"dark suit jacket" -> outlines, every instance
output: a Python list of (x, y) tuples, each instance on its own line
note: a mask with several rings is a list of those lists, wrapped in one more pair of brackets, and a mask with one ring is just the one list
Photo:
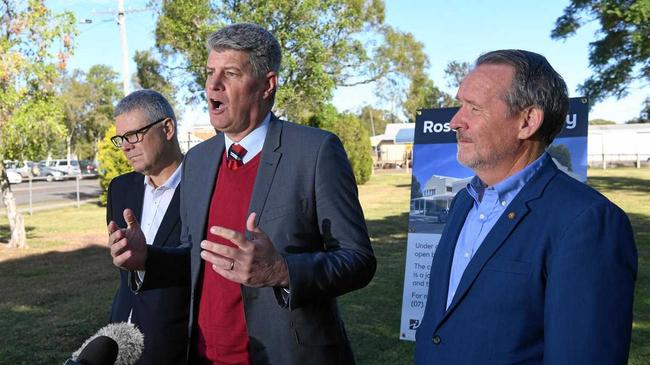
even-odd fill
[(512, 202), (485, 239), (465, 270), (449, 309), (445, 310), (451, 264), (455, 245), (473, 200), (465, 190), (458, 193), (453, 202), (448, 221), (433, 259), (425, 315), (416, 334), (415, 364), (626, 364), (630, 342), (634, 285), (637, 269), (637, 255), (630, 223), (624, 212), (596, 191), (559, 171), (549, 158), (537, 173)]
[[(113, 301), (109, 321), (114, 322), (126, 322), (132, 309), (132, 322), (143, 332), (145, 341), (144, 353), (137, 364), (166, 364), (175, 365), (185, 363), (187, 340), (186, 332), (189, 308), (189, 281), (186, 273), (170, 272), (171, 275), (182, 279), (170, 281), (168, 285), (152, 290), (136, 293), (131, 290), (129, 284), (129, 272), (120, 269), (120, 285)], [(114, 219), (119, 227), (126, 227), (122, 212), (127, 208), (132, 208), (139, 222), (142, 214), (144, 191), (144, 175), (133, 172), (118, 177), (112, 180), (108, 190), (107, 209), (107, 223)], [(179, 215), (180, 195), (180, 188), (177, 188), (155, 237), (154, 246), (161, 247), (178, 247), (181, 228)]]
[[(286, 259), (290, 278), (290, 296), (278, 288), (253, 288), (242, 286), (246, 322), (250, 338), (250, 353), (254, 364), (349, 364), (354, 362), (335, 297), (365, 286), (375, 274), (376, 262), (369, 240), (353, 173), (341, 142), (331, 133), (282, 121), (273, 116), (265, 140), (250, 205), (249, 212), (256, 212), (259, 225)], [(191, 268), (192, 298), (190, 330), (192, 336), (198, 307), (200, 274), (203, 263), (200, 257), (200, 241), (205, 238), (209, 206), (224, 148), (224, 135), (218, 135), (188, 151), (184, 166), (184, 182), (181, 189), (182, 240), (186, 250), (169, 250), (149, 247), (144, 289), (157, 286), (167, 280), (161, 268), (181, 263), (177, 257), (188, 257)]]

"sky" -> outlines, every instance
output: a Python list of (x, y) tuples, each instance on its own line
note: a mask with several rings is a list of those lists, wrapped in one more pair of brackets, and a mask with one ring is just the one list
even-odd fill
[[(569, 0), (527, 1), (505, 0), (385, 0), (385, 23), (405, 32), (410, 32), (422, 43), (430, 61), (429, 74), (436, 86), (455, 96), (456, 90), (448, 86), (444, 74), (445, 66), (452, 61), (466, 61), (471, 63), (482, 53), (493, 49), (516, 48), (526, 49), (543, 54), (567, 82), (570, 96), (581, 96), (576, 93), (577, 86), (592, 74), (588, 64), (589, 43), (596, 39), (597, 22), (588, 23), (573, 36), (563, 41), (551, 40), (550, 34), (555, 22), (568, 4)], [(87, 71), (93, 64), (107, 64), (120, 73), (122, 68), (119, 32), (115, 16), (99, 12), (115, 13), (118, 0), (47, 0), (46, 4), (55, 11), (71, 10), (79, 21), (90, 19), (93, 23), (77, 25), (80, 33), (74, 41), (76, 49), (68, 64), (71, 69), (78, 68)], [(136, 69), (132, 59), (136, 50), (145, 50), (154, 48), (155, 13), (150, 10), (141, 11), (147, 6), (147, 0), (125, 0), (127, 36), (131, 75)], [(642, 84), (638, 82), (631, 85), (628, 96), (622, 99), (609, 98), (593, 106), (588, 119), (602, 118), (621, 123), (638, 116), (643, 101), (649, 94)], [(338, 110), (358, 111), (367, 104), (389, 108), (379, 102), (375, 96), (377, 85), (369, 84), (364, 86), (340, 88), (335, 91), (333, 102)], [(182, 127), (208, 124), (208, 117), (201, 105), (192, 108), (187, 106), (180, 117)], [(139, 12), (128, 13), (131, 8)]]

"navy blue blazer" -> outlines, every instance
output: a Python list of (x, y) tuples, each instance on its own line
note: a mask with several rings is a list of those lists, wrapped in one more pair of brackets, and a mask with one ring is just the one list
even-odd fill
[(425, 314), (416, 333), (415, 364), (626, 364), (630, 345), (634, 285), (637, 269), (637, 253), (630, 223), (624, 212), (595, 190), (559, 171), (550, 158), (509, 205), (467, 266), (451, 304), (445, 310), (450, 272), (455, 244), (473, 201), (466, 190), (459, 192), (452, 203), (449, 217), (433, 259)]
[[(110, 322), (126, 322), (132, 309), (131, 321), (144, 333), (144, 353), (136, 364), (167, 364), (171, 365), (184, 364), (186, 360), (187, 332), (189, 309), (189, 273), (169, 273), (179, 279), (169, 282), (167, 286), (137, 293), (131, 290), (129, 284), (129, 272), (120, 269), (120, 285), (114, 298), (109, 319)], [(121, 227), (126, 227), (122, 212), (127, 208), (132, 208), (139, 222), (142, 215), (144, 192), (144, 175), (134, 172), (115, 177), (109, 185), (107, 203), (107, 222), (113, 220)], [(177, 188), (155, 237), (153, 245), (159, 247), (173, 247), (179, 245), (181, 225), (179, 213), (180, 199), (180, 188)]]

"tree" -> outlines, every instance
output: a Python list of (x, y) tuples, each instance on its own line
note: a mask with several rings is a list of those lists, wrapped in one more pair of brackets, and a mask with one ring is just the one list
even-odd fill
[(98, 144), (99, 179), (102, 190), (100, 197), (100, 204), (105, 205), (107, 202), (107, 193), (108, 187), (113, 178), (132, 170), (123, 152), (112, 144), (110, 138), (115, 135), (116, 129), (114, 125), (111, 125), (107, 130), (104, 137)]
[(378, 47), (377, 55), (384, 61), (384, 66), (391, 72), (386, 72), (380, 80), (376, 95), (380, 98), (391, 103), (400, 105), (406, 119), (413, 122), (416, 116), (416, 110), (424, 108), (433, 108), (453, 105), (453, 98), (436, 87), (434, 83), (426, 73), (429, 66), (429, 60), (424, 50), (424, 45), (420, 42), (410, 33), (402, 33), (385, 26), (383, 30), (385, 37), (384, 43)]
[(421, 185), (416, 176), (412, 174), (411, 195), (411, 200), (422, 197)]
[(379, 135), (384, 133), (387, 124), (395, 122), (398, 118), (389, 112), (385, 110), (373, 108), (372, 106), (366, 104), (361, 110), (360, 114), (357, 116), (360, 120), (364, 128), (365, 128), (369, 135)]
[(470, 71), (470, 64), (467, 62), (452, 61), (448, 63), (444, 71), (446, 77), (448, 81), (448, 86), (455, 89), (459, 88), (462, 81), (465, 77)]
[(228, 24), (239, 22), (254, 22), (272, 32), (278, 40), (283, 51), (283, 63), (280, 75), (280, 87), (276, 96), (276, 111), (291, 120), (306, 123), (312, 113), (317, 112), (331, 100), (333, 90), (338, 86), (349, 86), (378, 81), (396, 71), (397, 66), (407, 68), (411, 61), (411, 49), (403, 49), (406, 53), (392, 52), (391, 47), (381, 46), (398, 38), (399, 32), (384, 25), (384, 3), (379, 0), (366, 1), (354, 0), (267, 1), (261, 0), (240, 1), (236, 0), (218, 1), (170, 0), (162, 3), (156, 30), (156, 45), (165, 62), (169, 63), (171, 68), (182, 68), (193, 76), (187, 85), (192, 95), (199, 95), (205, 81), (204, 69), (207, 57), (205, 41), (208, 34)]
[(134, 58), (136, 65), (136, 72), (134, 75), (134, 84), (143, 89), (152, 89), (162, 93), (173, 106), (178, 115), (178, 106), (175, 102), (176, 87), (170, 82), (165, 74), (163, 65), (154, 56), (150, 51), (136, 51)]
[(123, 93), (118, 79), (118, 75), (111, 67), (104, 65), (93, 65), (86, 74), (80, 70), (75, 70), (70, 77), (63, 78), (60, 98), (64, 107), (65, 116), (64, 121), (68, 130), (66, 138), (68, 153), (74, 151), (80, 159), (94, 159), (97, 153), (97, 144), (103, 137), (108, 127), (112, 124), (114, 104), (122, 97)]
[(597, 19), (601, 27), (597, 33), (598, 37), (595, 41), (590, 43), (589, 64), (595, 73), (577, 88), (581, 93), (585, 95), (594, 103), (611, 95), (621, 98), (627, 94), (627, 89), (631, 82), (638, 80), (647, 83), (650, 79), (650, 2), (630, 0), (571, 0), (570, 5), (565, 8), (563, 15), (556, 20), (555, 27), (550, 34), (553, 39), (564, 39), (575, 34), (578, 29), (586, 23)]
[(339, 114), (333, 105), (329, 104), (323, 107), (318, 113), (312, 114), (306, 123), (310, 126), (327, 130), (337, 135), (343, 144), (354, 173), (357, 184), (361, 185), (368, 181), (372, 172), (372, 152), (369, 135), (358, 118), (352, 114), (348, 113)]
[(617, 124), (613, 121), (604, 119), (592, 119), (594, 120), (589, 120), (589, 125), (612, 125)]
[(547, 151), (549, 155), (555, 159), (561, 164), (566, 167), (569, 171), (573, 171), (571, 159), (571, 154), (569, 149), (565, 145), (559, 144), (555, 144), (547, 147)]
[[(57, 115), (54, 87), (56, 78), (61, 70), (65, 68), (67, 59), (72, 51), (72, 37), (76, 34), (74, 14), (68, 12), (54, 14), (45, 7), (43, 0), (30, 0), (25, 3), (12, 0), (0, 0), (0, 142), (0, 160), (4, 159), (5, 150), (11, 150), (9, 144), (15, 146), (19, 139), (15, 131), (20, 131), (20, 136), (26, 142), (33, 144), (48, 143), (56, 137), (57, 130), (61, 130), (61, 121)], [(26, 238), (22, 216), (16, 211), (15, 200), (7, 182), (3, 164), (0, 164), (0, 188), (5, 203), (12, 233), (9, 246), (26, 247)], [(43, 139), (41, 134), (46, 128), (55, 134)], [(44, 118), (45, 129), (40, 127), (39, 118)], [(58, 48), (56, 59), (53, 53)]]

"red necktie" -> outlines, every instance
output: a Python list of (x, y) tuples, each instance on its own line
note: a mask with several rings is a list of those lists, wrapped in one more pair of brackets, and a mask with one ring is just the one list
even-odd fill
[(232, 170), (236, 170), (242, 166), (243, 166), (243, 158), (247, 151), (240, 145), (233, 143), (230, 147), (228, 151), (227, 158), (227, 167)]

